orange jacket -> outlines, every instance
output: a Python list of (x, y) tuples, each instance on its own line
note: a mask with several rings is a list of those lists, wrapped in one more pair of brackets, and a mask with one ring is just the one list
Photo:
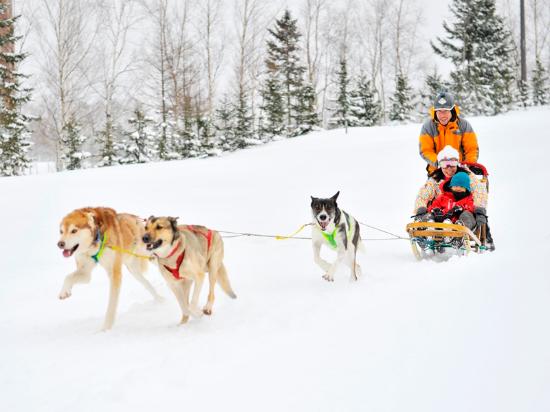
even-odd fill
[(430, 118), (424, 122), (419, 139), (419, 148), (421, 157), (428, 163), (427, 169), (429, 174), (437, 168), (437, 154), (447, 145), (454, 147), (459, 152), (460, 162), (477, 162), (479, 154), (479, 150), (476, 135), (471, 126), (465, 119), (459, 118), (459, 111), (458, 106), (454, 106), (452, 118), (446, 126), (441, 125), (435, 118), (435, 112), (433, 106), (430, 110)]

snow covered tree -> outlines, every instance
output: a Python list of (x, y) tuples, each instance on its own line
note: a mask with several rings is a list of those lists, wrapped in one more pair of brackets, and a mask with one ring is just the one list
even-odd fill
[(82, 151), (82, 146), (87, 139), (88, 138), (81, 133), (81, 128), (77, 121), (72, 117), (63, 128), (60, 138), (61, 154), (61, 160), (64, 168), (70, 170), (82, 169), (82, 162), (85, 158), (89, 157), (89, 153)]
[(380, 102), (376, 97), (376, 92), (372, 86), (371, 82), (363, 76), (358, 79), (356, 88), (351, 91), (350, 96), (350, 117), (352, 121), (351, 126), (372, 126), (378, 124), (381, 119), (382, 113), (382, 107)]
[(153, 129), (152, 130), (153, 121), (154, 120), (146, 116), (144, 112), (140, 108), (136, 108), (133, 113), (133, 117), (128, 119), (129, 129), (124, 132), (125, 149), (126, 155), (123, 163), (146, 163), (156, 158), (156, 141)]
[(527, 82), (522, 81), (524, 80), (519, 79), (518, 82), (518, 100), (519, 102), (522, 107), (526, 107), (530, 105), (529, 92), (529, 90)]
[(124, 151), (124, 144), (121, 140), (119, 129), (113, 123), (111, 119), (107, 118), (103, 129), (100, 131), (96, 137), (96, 142), (100, 144), (100, 151), (99, 155), (100, 159), (96, 166), (100, 167), (117, 165), (125, 162)]
[(510, 34), (505, 28), (502, 18), (496, 14), (495, 5), (495, 0), (455, 0), (450, 8), (454, 21), (452, 26), (444, 22), (443, 26), (447, 34), (445, 39), (438, 38), (438, 45), (432, 44), (433, 50), (439, 55), (451, 61), (454, 65), (454, 69), (451, 73), (452, 85), (452, 92), (455, 96), (457, 103), (467, 112), (477, 114), (495, 114), (508, 110), (516, 93), (515, 88), (515, 73), (514, 60), (511, 55), (513, 48)]
[(30, 145), (28, 124), (30, 118), (21, 113), (22, 106), (30, 100), (30, 89), (22, 87), (21, 80), (26, 77), (16, 70), (18, 66), (26, 57), (25, 53), (15, 53), (15, 43), (21, 38), (14, 35), (14, 25), (17, 19), (11, 17), (11, 9), (3, 2), (0, 6), (0, 45), (0, 175), (7, 176), (21, 175), (29, 167), (29, 160), (27, 156), (27, 151)]
[(298, 100), (304, 93), (303, 87), (304, 87), (303, 77), (305, 72), (305, 67), (300, 64), (299, 47), (298, 43), (301, 36), (298, 30), (297, 24), (297, 20), (292, 19), (290, 12), (286, 10), (282, 18), (275, 21), (275, 28), (268, 30), (273, 39), (267, 41), (267, 52), (268, 56), (266, 60), (268, 71), (270, 76), (280, 79), (281, 91), (285, 113), (285, 121), (289, 136), (294, 134), (292, 129), (301, 126), (297, 123), (301, 114), (296, 113), (295, 109), (300, 107)]
[(350, 81), (347, 69), (347, 62), (344, 56), (340, 59), (338, 72), (336, 72), (338, 85), (338, 95), (336, 101), (335, 119), (334, 121), (336, 125), (344, 127), (347, 134), (347, 129), (350, 124), (350, 118), (348, 117), (350, 113), (350, 93), (349, 89)]
[(297, 104), (294, 109), (296, 113), (296, 119), (297, 125), (294, 130), (292, 135), (296, 136), (308, 133), (318, 126), (319, 120), (315, 107), (316, 95), (313, 85), (306, 82), (297, 95)]
[(397, 121), (408, 121), (413, 119), (412, 114), (413, 109), (412, 94), (412, 89), (408, 84), (408, 80), (406, 75), (399, 73), (396, 78), (396, 89), (394, 95), (390, 97), (391, 105), (391, 110), (389, 116), (390, 120)]
[(536, 66), (534, 70), (533, 69), (532, 83), (533, 101), (534, 105), (544, 105), (550, 103), (550, 87), (549, 78), (544, 67), (539, 59), (537, 57), (536, 62)]
[(283, 97), (280, 90), (281, 86), (279, 80), (274, 76), (267, 77), (267, 79), (261, 92), (263, 103), (261, 107), (265, 115), (265, 119), (263, 119), (261, 127), (261, 133), (270, 138), (274, 136), (283, 134), (285, 127), (284, 118), (285, 120), (285, 111), (283, 107)]
[(253, 137), (253, 121), (252, 116), (250, 113), (250, 109), (247, 103), (247, 96), (244, 94), (240, 94), (235, 108), (235, 124), (233, 131), (234, 138), (230, 145), (233, 150), (245, 148), (250, 144), (250, 141)]
[(233, 122), (235, 114), (235, 109), (227, 95), (225, 95), (217, 107), (215, 116), (216, 120), (215, 125), (219, 143), (219, 147), (223, 150), (231, 150), (232, 146), (231, 144), (234, 139), (234, 124)]

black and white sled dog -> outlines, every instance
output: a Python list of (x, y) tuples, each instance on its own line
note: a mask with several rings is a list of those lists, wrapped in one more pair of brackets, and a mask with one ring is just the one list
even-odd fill
[[(357, 280), (361, 273), (361, 268), (356, 262), (357, 249), (361, 247), (360, 229), (359, 224), (355, 219), (344, 211), (339, 209), (336, 201), (340, 192), (329, 198), (316, 198), (312, 196), (311, 207), (313, 218), (312, 243), (315, 261), (324, 271), (323, 279), (330, 281), (334, 281), (334, 275), (339, 265), (344, 263), (351, 268), (351, 280)], [(320, 249), (323, 244), (336, 251), (337, 255), (336, 260), (331, 264), (320, 257)]]

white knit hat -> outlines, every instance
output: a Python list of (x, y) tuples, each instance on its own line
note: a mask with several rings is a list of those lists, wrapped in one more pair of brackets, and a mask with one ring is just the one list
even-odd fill
[(459, 160), (459, 154), (457, 150), (453, 147), (449, 145), (447, 145), (438, 153), (437, 157), (437, 161), (440, 162), (443, 160), (447, 160), (454, 159)]

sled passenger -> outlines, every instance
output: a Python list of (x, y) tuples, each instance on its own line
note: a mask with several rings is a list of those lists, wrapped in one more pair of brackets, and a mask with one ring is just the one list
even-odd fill
[(419, 148), (421, 157), (428, 163), (426, 169), (429, 175), (435, 171), (439, 166), (437, 157), (441, 150), (447, 146), (453, 147), (459, 153), (458, 162), (465, 162), (476, 163), (478, 159), (479, 151), (476, 135), (469, 122), (459, 116), (459, 108), (455, 104), (453, 96), (447, 92), (441, 92), (436, 96), (433, 107), (430, 110), (430, 118), (423, 123), (419, 139)]
[(449, 180), (441, 184), (441, 193), (431, 204), (428, 208), (430, 219), (436, 221), (462, 224), (470, 229), (474, 229), (476, 225), (476, 220), (474, 216), (474, 206), (473, 197), (470, 191), (470, 178), (466, 172), (458, 172)]
[(415, 200), (414, 213), (416, 220), (425, 221), (429, 220), (428, 207), (442, 192), (442, 186), (449, 181), (456, 174), (460, 172), (468, 173), (470, 180), (470, 191), (473, 197), (474, 209), (474, 213), (477, 227), (483, 224), (487, 224), (487, 248), (494, 251), (494, 245), (487, 221), (486, 211), (488, 194), (486, 186), (472, 173), (466, 167), (459, 164), (459, 152), (451, 146), (447, 146), (440, 151), (437, 157), (438, 168), (430, 174), (428, 179), (419, 192)]

